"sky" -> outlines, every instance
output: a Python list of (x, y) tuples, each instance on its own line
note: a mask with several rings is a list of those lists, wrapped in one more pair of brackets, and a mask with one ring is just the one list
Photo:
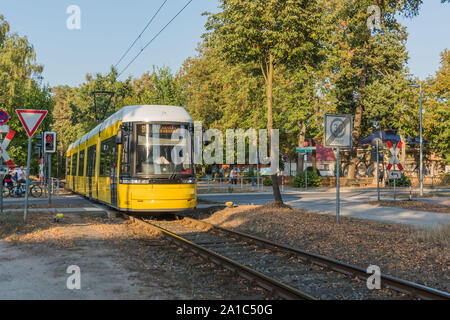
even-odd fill
[[(0, 0), (0, 12), (10, 24), (12, 31), (18, 32), (21, 36), (25, 35), (35, 48), (38, 62), (44, 65), (43, 81), (51, 86), (62, 85), (76, 86), (84, 82), (86, 73), (107, 73), (141, 32), (164, 0), (129, 0), (125, 1), (113, 0), (22, 0), (18, 1)], [(160, 67), (167, 66), (174, 72), (179, 70), (186, 58), (196, 55), (196, 49), (205, 30), (206, 17), (201, 15), (204, 11), (217, 12), (218, 0), (193, 0), (191, 4), (152, 42), (121, 76), (122, 81), (129, 75), (138, 77), (155, 66)], [(438, 71), (440, 61), (440, 52), (450, 47), (450, 4), (440, 4), (440, 0), (425, 0), (419, 16), (412, 19), (400, 19), (402, 23), (407, 26), (409, 35), (407, 46), (409, 53), (409, 67), (411, 72), (422, 80)], [(168, 0), (153, 22), (124, 60), (117, 66), (120, 73), (128, 63), (177, 13), (186, 4), (188, 0)], [(67, 29), (67, 21), (72, 14), (66, 12), (70, 5), (77, 5), (81, 10), (80, 29)]]

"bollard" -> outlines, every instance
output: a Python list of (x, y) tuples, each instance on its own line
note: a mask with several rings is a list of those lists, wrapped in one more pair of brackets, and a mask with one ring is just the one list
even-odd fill
[(409, 200), (412, 200), (412, 187), (410, 184), (409, 198)]

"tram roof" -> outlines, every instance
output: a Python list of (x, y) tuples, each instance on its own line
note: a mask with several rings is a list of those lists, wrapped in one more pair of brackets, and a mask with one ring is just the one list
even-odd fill
[(136, 105), (132, 106), (128, 106), (124, 107), (105, 120), (88, 133), (70, 145), (68, 149), (69, 150), (87, 141), (105, 129), (121, 121), (124, 122), (157, 122), (164, 121), (178, 123), (192, 123), (192, 119), (188, 112), (183, 107), (162, 105)]

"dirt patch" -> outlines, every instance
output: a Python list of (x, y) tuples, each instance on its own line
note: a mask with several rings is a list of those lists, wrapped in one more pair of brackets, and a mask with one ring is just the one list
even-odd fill
[[(218, 268), (179, 248), (161, 238), (160, 234), (139, 224), (119, 218), (109, 220), (102, 214), (89, 214), (75, 213), (65, 214), (61, 223), (54, 223), (52, 214), (33, 214), (29, 215), (28, 224), (23, 224), (21, 215), (13, 215), (0, 219), (0, 261), (2, 265), (0, 272), (0, 298), (27, 299), (259, 299), (266, 299), (265, 292), (261, 289), (254, 288), (238, 277), (225, 270)], [(72, 264), (80, 266), (82, 273), (82, 290), (75, 292), (65, 289), (65, 281), (69, 275), (65, 272), (67, 267)], [(21, 273), (26, 273), (26, 277), (21, 279)], [(36, 274), (27, 270), (36, 270)]]
[(203, 219), (207, 222), (231, 229), (248, 233), (318, 254), (330, 257), (365, 268), (371, 265), (378, 265), (384, 273), (446, 291), (450, 291), (450, 247), (448, 243), (448, 226), (446, 230), (446, 242), (442, 232), (433, 233), (430, 229), (426, 231), (405, 226), (343, 217), (341, 223), (336, 223), (334, 217), (301, 210), (279, 209), (274, 209), (255, 206), (241, 206), (237, 208), (228, 208), (213, 211), (210, 217)]
[(393, 201), (383, 200), (381, 201), (365, 201), (364, 203), (368, 204), (373, 205), (388, 207), (398, 207), (406, 209), (413, 210), (433, 212), (446, 213), (450, 213), (450, 206), (438, 204), (427, 203), (419, 201), (412, 200), (400, 201)]

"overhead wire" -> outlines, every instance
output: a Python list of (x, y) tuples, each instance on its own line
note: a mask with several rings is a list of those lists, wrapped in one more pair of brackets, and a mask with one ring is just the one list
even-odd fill
[(183, 12), (189, 5), (193, 0), (189, 0), (179, 12), (162, 28), (150, 41), (146, 43), (146, 44), (139, 52), (127, 65), (119, 74), (118, 77), (120, 77), (128, 68), (141, 54), (163, 31)]

